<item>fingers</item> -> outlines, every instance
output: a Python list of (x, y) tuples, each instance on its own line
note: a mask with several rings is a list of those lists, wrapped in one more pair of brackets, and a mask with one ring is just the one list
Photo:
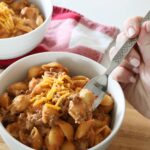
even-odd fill
[[(128, 67), (129, 65), (128, 69), (132, 67), (129, 66), (135, 67), (138, 67), (140, 64), (141, 59), (139, 53), (134, 49), (132, 49), (130, 53), (129, 53), (125, 59), (126, 59), (125, 63)], [(121, 47), (126, 41), (128, 39), (126, 35), (122, 32), (123, 33), (120, 33), (117, 37), (116, 42), (116, 46), (111, 48), (109, 54), (109, 55), (111, 61), (112, 59), (116, 54)]]
[[(141, 59), (139, 53), (134, 49), (131, 50), (131, 51), (126, 57), (120, 65), (120, 66), (115, 69), (112, 73), (111, 75), (112, 75), (114, 79), (121, 83), (125, 83), (125, 84), (129, 83), (133, 83), (136, 82), (136, 77), (135, 79), (136, 74), (140, 73), (139, 72), (139, 68), (141, 61)], [(111, 57), (118, 51), (115, 47), (113, 47), (110, 52)]]
[(134, 73), (125, 68), (121, 66), (118, 67), (114, 70), (113, 71), (111, 74), (112, 77), (119, 82), (127, 84), (128, 83), (135, 83), (136, 82), (136, 78), (134, 77)]
[(150, 33), (150, 21), (147, 21), (143, 24), (145, 24), (145, 29), (147, 33)]
[(137, 36), (140, 32), (141, 24), (142, 17), (135, 17), (127, 19), (124, 23), (123, 30), (127, 37), (129, 38), (133, 38)]
[(125, 59), (132, 67), (136, 68), (140, 66), (141, 60), (139, 53), (134, 49), (132, 49), (130, 53), (129, 53)]
[(138, 41), (139, 46), (144, 45), (142, 46), (150, 45), (150, 21), (147, 21), (143, 23), (141, 27), (141, 30)]
[(143, 60), (146, 66), (150, 66), (150, 54), (149, 56), (150, 50), (150, 21), (145, 21), (147, 22), (144, 22), (141, 28), (141, 30), (138, 41), (138, 45), (143, 58)]
[[(141, 23), (142, 17), (133, 17), (135, 18), (131, 18), (125, 21), (124, 26), (124, 31), (117, 36), (116, 43), (115, 47), (111, 48), (109, 55), (111, 60), (113, 58), (121, 47), (127, 40), (129, 38), (133, 38), (139, 35), (138, 45), (140, 45), (140, 50), (144, 51), (142, 52), (143, 55), (140, 54), (138, 50), (136, 50), (133, 48), (129, 54), (126, 57), (119, 67), (118, 67), (113, 71), (111, 75), (118, 81), (122, 83), (132, 83), (136, 82), (136, 80), (135, 76), (139, 73), (139, 69), (141, 62), (142, 60), (143, 62), (143, 57), (141, 60), (141, 56), (145, 55), (145, 57), (149, 57), (148, 52), (149, 54), (150, 48), (150, 22), (144, 22), (141, 28)], [(144, 41), (147, 46), (147, 53), (144, 52), (145, 51), (145, 47), (143, 47), (143, 45)], [(150, 61), (150, 58), (146, 58), (149, 59)], [(146, 37), (146, 41), (145, 39)]]
[(122, 32), (119, 34), (118, 34), (115, 45), (115, 47), (112, 47), (109, 52), (109, 55), (111, 61), (121, 47), (127, 40), (129, 38)]

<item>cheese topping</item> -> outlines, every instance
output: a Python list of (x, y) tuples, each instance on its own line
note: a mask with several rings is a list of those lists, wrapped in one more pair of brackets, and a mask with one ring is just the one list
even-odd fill
[(0, 2), (0, 26), (5, 29), (8, 33), (11, 32), (14, 28), (15, 27), (13, 19), (14, 11), (12, 9), (8, 8), (8, 5), (6, 3), (2, 2)]
[[(31, 106), (35, 107), (39, 106), (43, 104), (46, 104), (47, 106), (57, 110), (59, 110), (61, 109), (61, 105), (67, 100), (67, 96), (68, 97), (74, 93), (78, 92), (82, 89), (78, 87), (75, 86), (77, 85), (73, 85), (75, 81), (80, 82), (81, 82), (79, 79), (78, 81), (78, 77), (74, 79), (72, 78), (67, 74), (61, 74), (60, 76), (54, 77), (56, 76), (47, 77), (43, 76), (41, 82), (39, 84), (40, 88), (41, 86), (43, 90), (43, 92), (39, 94), (41, 95), (34, 95), (36, 96), (32, 97), (31, 102), (34, 104)], [(83, 80), (86, 82), (87, 82), (87, 78), (86, 77), (82, 77), (82, 81)], [(45, 91), (44, 89), (45, 87)], [(80, 80), (80, 77), (79, 78)]]

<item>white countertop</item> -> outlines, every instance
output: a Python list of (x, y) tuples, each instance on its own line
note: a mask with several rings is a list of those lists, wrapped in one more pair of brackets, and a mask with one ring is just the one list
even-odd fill
[(54, 0), (53, 3), (55, 5), (64, 7), (78, 12), (84, 15), (90, 19), (94, 21), (99, 22), (104, 24), (116, 26), (121, 28), (124, 20), (129, 17), (136, 16), (141, 15), (139, 16), (144, 16), (150, 9), (150, 0)]

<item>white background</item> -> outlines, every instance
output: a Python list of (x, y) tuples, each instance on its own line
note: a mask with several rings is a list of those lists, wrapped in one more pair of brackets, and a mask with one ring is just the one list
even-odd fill
[(62, 6), (76, 11), (84, 15), (90, 19), (101, 23), (109, 25), (113, 25), (121, 28), (124, 20), (129, 17), (136, 16), (144, 16), (150, 8), (150, 0), (53, 0), (53, 4), (57, 5), (58, 6)]

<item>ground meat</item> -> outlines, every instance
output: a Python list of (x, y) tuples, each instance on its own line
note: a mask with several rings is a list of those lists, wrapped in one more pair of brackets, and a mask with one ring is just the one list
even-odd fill
[(49, 127), (54, 127), (56, 123), (59, 118), (60, 117), (53, 115), (55, 116), (51, 116), (48, 123)]
[(39, 111), (35, 113), (27, 113), (26, 126), (27, 129), (30, 129), (34, 127), (32, 126), (41, 126), (43, 124), (42, 121), (42, 113), (43, 112)]
[(19, 124), (23, 124), (21, 125), (25, 127), (25, 124), (27, 116), (26, 113), (20, 113), (18, 117), (18, 120)]
[(23, 130), (19, 130), (19, 137), (21, 142), (26, 145), (30, 146), (31, 141), (30, 136), (30, 131), (29, 131), (25, 129)]
[(54, 126), (56, 121), (58, 120), (59, 116), (59, 112), (56, 110), (52, 108), (50, 108), (45, 105), (44, 105), (42, 109), (42, 120), (43, 124), (47, 124), (50, 126), (48, 127), (53, 127)]
[(61, 110), (63, 114), (69, 113), (68, 112), (69, 104), (70, 100), (67, 98), (60, 106), (62, 109)]
[(46, 134), (47, 136), (50, 130), (50, 128), (44, 125), (43, 126), (39, 126), (38, 129), (42, 136), (43, 138), (44, 136), (45, 138)]

